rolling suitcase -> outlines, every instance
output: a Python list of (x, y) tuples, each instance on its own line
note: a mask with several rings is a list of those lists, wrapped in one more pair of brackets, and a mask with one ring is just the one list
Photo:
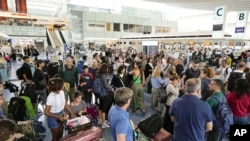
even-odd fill
[(78, 132), (78, 133), (74, 135), (70, 135), (65, 137), (60, 140), (63, 141), (95, 141), (101, 138), (102, 138), (102, 129), (98, 127), (93, 126), (91, 129), (84, 131)]
[(88, 106), (87, 106), (86, 110), (87, 108), (87, 112), (90, 116), (91, 115), (92, 120), (93, 122), (97, 122), (98, 110), (96, 105), (94, 104), (92, 104)]

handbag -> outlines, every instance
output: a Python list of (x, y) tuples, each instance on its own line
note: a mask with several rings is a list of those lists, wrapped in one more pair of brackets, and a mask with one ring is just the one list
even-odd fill
[(82, 115), (79, 117), (73, 119), (67, 120), (68, 134), (73, 134), (77, 133), (81, 131), (85, 131), (91, 128), (92, 127), (91, 116), (87, 114), (83, 114), (85, 115)]
[(163, 124), (161, 116), (157, 114), (154, 114), (150, 116), (144, 120), (140, 122), (139, 123), (137, 128), (135, 129), (140, 129), (141, 132), (146, 136), (150, 138), (154, 138), (154, 137), (160, 130), (163, 126)]
[(41, 86), (45, 86), (47, 84), (45, 78), (44, 79), (38, 82)]

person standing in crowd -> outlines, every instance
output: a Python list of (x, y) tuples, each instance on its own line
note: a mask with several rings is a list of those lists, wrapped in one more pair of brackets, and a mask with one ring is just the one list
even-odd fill
[(44, 105), (45, 104), (46, 104), (47, 95), (46, 92), (46, 86), (47, 84), (43, 70), (43, 69), (45, 65), (44, 61), (40, 60), (37, 60), (37, 67), (34, 73), (33, 82), (35, 83), (36, 93), (37, 94), (39, 94)]
[[(199, 61), (195, 60), (191, 65), (191, 67), (186, 69), (182, 77), (181, 82), (181, 86), (184, 87), (186, 81), (191, 78), (198, 78), (200, 76)], [(183, 93), (182, 91), (180, 95), (183, 95)]]
[(227, 86), (227, 90), (230, 92), (232, 92), (235, 88), (235, 82), (239, 79), (243, 78), (243, 79), (245, 78), (245, 74), (244, 71), (246, 67), (246, 63), (244, 62), (240, 62), (238, 65), (237, 69), (230, 73), (228, 80)]
[(82, 93), (78, 91), (76, 91), (74, 95), (74, 100), (75, 101), (71, 102), (70, 107), (72, 111), (75, 115), (80, 116), (87, 112), (86, 108), (87, 104), (86, 103), (83, 99), (85, 99), (82, 97), (84, 97)]
[[(89, 103), (91, 102), (92, 90), (94, 78), (93, 74), (89, 72), (89, 70), (88, 66), (83, 66), (83, 72), (80, 77), (80, 79), (81, 81), (81, 78), (85, 78), (87, 82), (85, 86), (84, 84), (84, 89), (87, 90), (87, 93), (83, 93), (85, 97), (85, 101), (88, 103)], [(83, 92), (82, 90), (81, 92)]]
[[(142, 61), (142, 71), (145, 71), (146, 64), (148, 63), (146, 54), (143, 54), (142, 59), (141, 63)], [(154, 60), (153, 57), (152, 60)]]
[[(87, 83), (87, 79), (85, 77), (81, 77), (83, 78), (80, 78), (78, 89), (78, 91), (79, 91), (83, 94), (85, 102), (90, 103), (91, 103), (92, 96), (90, 97), (91, 96), (87, 95), (88, 93), (88, 89), (86, 87)], [(86, 101), (86, 96), (88, 98)], [(92, 93), (90, 94), (92, 95)]]
[(222, 60), (221, 64), (221, 68), (217, 70), (219, 71), (219, 77), (218, 78), (224, 82), (222, 83), (226, 83), (227, 82), (231, 72), (232, 72), (232, 70), (227, 64), (226, 60)]
[(147, 63), (145, 67), (145, 71), (144, 72), (145, 75), (145, 79), (149, 77), (150, 74), (151, 76), (154, 69), (153, 63), (153, 59), (148, 58)]
[(103, 84), (104, 87), (107, 93), (104, 97), (97, 97), (100, 98), (99, 113), (99, 117), (101, 118), (102, 122), (102, 123), (101, 127), (104, 128), (109, 127), (108, 123), (107, 125), (106, 117), (106, 113), (109, 109), (110, 108), (109, 105), (110, 105), (109, 101), (109, 97), (108, 92), (113, 91), (112, 87), (108, 84), (107, 76), (108, 74), (108, 65), (106, 64), (102, 64), (100, 68), (97, 73), (96, 78), (100, 78), (102, 80)]
[(146, 112), (146, 111), (144, 103), (143, 94), (144, 90), (143, 92), (143, 88), (145, 81), (145, 77), (143, 71), (141, 69), (141, 64), (139, 62), (135, 62), (134, 65), (134, 66), (133, 70), (128, 73), (133, 76), (132, 81), (133, 79), (132, 91), (133, 89), (133, 95), (131, 105), (132, 110), (132, 114), (136, 114), (137, 102), (138, 102), (140, 108), (144, 116)]
[(154, 69), (150, 82), (151, 80), (152, 88), (151, 104), (151, 108), (155, 110), (157, 110), (158, 102), (158, 97), (162, 97), (166, 93), (165, 90), (164, 88), (163, 90), (163, 86), (166, 84), (169, 84), (171, 80), (167, 79), (164, 78), (164, 80), (160, 75), (162, 71), (162, 70), (161, 66), (156, 66), (156, 68)]
[(228, 54), (227, 57), (226, 62), (229, 67), (232, 67), (232, 58), (230, 54)]
[(3, 141), (13, 141), (20, 138), (24, 137), (24, 135), (20, 133), (16, 133), (18, 128), (16, 123), (14, 121), (7, 119), (2, 119), (4, 120), (0, 120), (0, 140)]
[(70, 84), (70, 86), (69, 97), (71, 102), (73, 101), (75, 90), (76, 89), (75, 86), (78, 86), (78, 74), (77, 69), (73, 64), (73, 59), (71, 57), (67, 57), (66, 63), (67, 63), (66, 65), (62, 67), (63, 68), (59, 71), (59, 75), (64, 81), (65, 82)]
[(119, 73), (117, 72), (118, 70), (118, 68), (121, 64), (119, 62), (119, 57), (115, 57), (115, 61), (113, 65), (113, 74), (116, 75)]
[[(214, 94), (208, 98), (207, 98), (206, 102), (210, 105), (215, 116), (215, 114), (219, 103), (214, 97), (218, 98), (219, 100), (224, 99), (225, 99), (225, 97), (223, 93), (224, 85), (222, 81), (218, 79), (213, 79), (210, 84), (209, 86), (209, 90)], [(218, 129), (213, 128), (213, 130), (207, 133), (207, 141), (220, 141), (224, 138), (225, 134), (226, 133), (222, 131), (218, 131)]]
[(178, 64), (178, 60), (173, 58), (172, 58), (170, 63), (166, 71), (167, 72), (167, 76), (168, 75), (170, 71), (175, 71), (176, 73), (176, 67)]
[(62, 79), (58, 78), (54, 78), (49, 81), (48, 86), (50, 92), (48, 96), (46, 105), (45, 110), (45, 114), (47, 117), (48, 128), (52, 129), (51, 130), (52, 137), (52, 141), (58, 141), (62, 138), (63, 132), (63, 121), (64, 123), (67, 119), (67, 116), (64, 111), (65, 108), (70, 114), (70, 117), (73, 118), (77, 117), (76, 116), (71, 110), (69, 106), (66, 101), (64, 91), (63, 92), (64, 86), (64, 82)]
[[(93, 53), (93, 60), (92, 61), (94, 61), (94, 60), (98, 62), (97, 63), (99, 66), (101, 64), (101, 60), (98, 54), (99, 53), (95, 53), (94, 55)], [(93, 62), (92, 63), (93, 65)]]
[(127, 83), (125, 75), (125, 67), (124, 65), (120, 65), (118, 68), (117, 72), (118, 74), (113, 76), (112, 81), (111, 79), (111, 83), (113, 87), (114, 88), (116, 89), (122, 87), (126, 87), (127, 85)]
[(234, 124), (237, 124), (244, 125), (248, 124), (248, 115), (250, 107), (250, 97), (249, 86), (248, 82), (244, 79), (240, 79), (236, 82), (236, 86), (234, 91), (230, 93), (226, 96), (228, 103), (233, 113), (234, 119)]
[(196, 141), (205, 141), (205, 132), (211, 131), (213, 127), (213, 124), (214, 116), (210, 106), (205, 102), (204, 102), (199, 99), (201, 83), (199, 79), (191, 78), (193, 79), (188, 79), (185, 84), (185, 91), (188, 93), (183, 96), (184, 97), (179, 98), (174, 101), (173, 102), (169, 111), (171, 118), (174, 123), (173, 140), (176, 141), (185, 141), (189, 140)]
[(174, 124), (171, 120), (171, 117), (169, 113), (170, 108), (174, 100), (176, 100), (179, 96), (179, 90), (178, 86), (177, 86), (180, 80), (179, 76), (178, 75), (174, 76), (171, 80), (173, 81), (171, 83), (167, 85), (166, 90), (167, 95), (169, 96), (165, 104), (166, 104), (165, 109), (166, 107), (166, 111), (164, 117), (164, 121), (163, 128), (170, 132), (172, 134), (173, 134)]
[(211, 97), (211, 94), (209, 90), (209, 85), (211, 81), (211, 80), (214, 76), (214, 70), (212, 68), (208, 67), (203, 67), (205, 68), (201, 69), (200, 77), (201, 81), (201, 100), (206, 101), (206, 100), (210, 95)]
[(24, 56), (23, 58), (24, 62), (22, 66), (22, 71), (23, 77), (25, 82), (29, 82), (32, 81), (32, 72), (29, 64), (30, 60), (31, 59), (27, 56)]
[(127, 109), (130, 105), (131, 100), (133, 93), (134, 92), (130, 89), (125, 87), (121, 88), (119, 88), (115, 91), (114, 98), (116, 105), (112, 106), (109, 112), (108, 117), (110, 123), (111, 133), (111, 141), (132, 141), (134, 140), (133, 135), (133, 129), (129, 119), (129, 113), (126, 112)]
[(92, 65), (93, 66), (89, 67), (89, 71), (92, 75), (93, 73), (94, 79), (95, 79), (97, 72), (99, 68), (98, 66), (98, 62), (95, 60), (92, 61)]
[(176, 67), (176, 71), (178, 75), (178, 76), (182, 77), (182, 74), (184, 71), (183, 58), (180, 57), (178, 60), (178, 63)]

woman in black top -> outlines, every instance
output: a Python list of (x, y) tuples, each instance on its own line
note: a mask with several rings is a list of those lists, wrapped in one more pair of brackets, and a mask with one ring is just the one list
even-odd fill
[(127, 84), (125, 78), (125, 71), (126, 73), (125, 67), (124, 65), (120, 65), (118, 68), (117, 73), (118, 71), (118, 74), (113, 76), (111, 83), (114, 88), (116, 89), (122, 87), (126, 87)]
[(148, 62), (145, 67), (145, 72), (144, 70), (145, 78), (147, 78), (150, 74), (151, 76), (154, 68), (153, 65), (153, 59), (149, 58), (148, 57)]

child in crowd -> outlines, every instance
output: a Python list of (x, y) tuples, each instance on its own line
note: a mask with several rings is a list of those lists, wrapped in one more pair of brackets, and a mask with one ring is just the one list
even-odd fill
[(64, 86), (64, 82), (62, 79), (58, 78), (54, 78), (49, 81), (48, 86), (50, 92), (48, 97), (47, 100), (45, 110), (45, 115), (47, 116), (47, 120), (48, 126), (51, 130), (52, 136), (52, 141), (59, 141), (63, 134), (63, 123), (67, 120), (67, 116), (64, 111), (66, 109), (70, 114), (71, 118), (75, 118), (76, 116), (71, 110), (69, 106), (66, 101), (64, 91), (63, 92)]
[(85, 99), (82, 97), (84, 97), (82, 93), (78, 91), (76, 91), (74, 95), (74, 99), (72, 103), (71, 101), (70, 107), (72, 111), (75, 115), (80, 116), (84, 114), (84, 112), (85, 114), (87, 110), (86, 109), (86, 102), (82, 99)]
[(84, 98), (84, 100), (88, 103), (90, 103), (91, 99), (91, 98), (88, 94), (88, 90), (86, 86), (87, 84), (87, 79), (85, 77), (81, 77), (83, 78), (80, 78), (79, 86), (78, 87), (78, 91), (79, 91), (83, 94)]

